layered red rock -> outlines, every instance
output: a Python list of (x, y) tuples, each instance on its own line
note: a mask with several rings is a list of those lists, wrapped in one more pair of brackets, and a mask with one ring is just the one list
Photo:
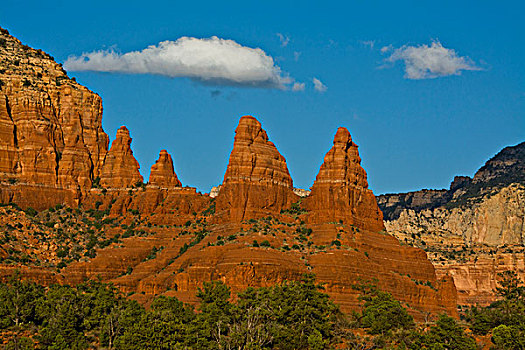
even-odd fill
[(174, 167), (172, 158), (170, 154), (165, 150), (160, 150), (159, 158), (154, 165), (152, 165), (148, 184), (154, 186), (171, 188), (172, 187), (181, 187), (182, 185), (174, 171)]
[(109, 151), (106, 156), (100, 175), (100, 186), (108, 188), (126, 188), (134, 186), (138, 182), (142, 182), (143, 178), (139, 171), (140, 167), (139, 163), (134, 157), (131, 148), (131, 144), (132, 140), (130, 136), (129, 131), (125, 126), (121, 126), (117, 132), (116, 138), (113, 142)]
[(360, 164), (361, 160), (358, 151), (358, 146), (353, 142), (349, 132), (346, 128), (340, 127), (335, 135), (332, 149), (325, 155), (323, 163), (312, 187), (310, 196), (305, 201), (305, 206), (309, 211), (309, 221), (313, 223), (334, 222), (340, 222), (346, 225), (354, 225), (362, 229), (368, 229), (372, 231), (379, 231), (383, 229), (382, 214), (378, 207), (373, 193), (368, 187), (367, 174)]
[[(67, 197), (77, 201), (91, 186), (92, 180), (99, 174), (108, 146), (108, 138), (101, 126), (102, 110), (102, 103), (99, 96), (69, 78), (64, 70), (51, 57), (40, 50), (36, 50), (24, 45), (5, 30), (0, 28), (0, 37), (6, 43), (0, 47), (0, 61), (2, 65), (0, 76), (0, 173), (4, 180), (9, 178), (9, 184), (17, 186), (0, 186), (0, 197), (10, 197), (14, 202), (37, 206), (50, 206)], [(52, 189), (56, 189), (57, 195), (53, 196)], [(34, 201), (35, 196), (43, 201)]]
[(217, 198), (216, 207), (218, 212), (223, 213), (232, 221), (241, 221), (251, 218), (255, 218), (270, 214), (278, 214), (283, 208), (287, 208), (299, 198), (293, 193), (293, 183), (287, 167), (285, 158), (281, 155), (273, 143), (269, 139), (267, 134), (262, 128), (260, 123), (253, 116), (244, 116), (240, 120), (237, 128), (233, 147), (220, 192)]

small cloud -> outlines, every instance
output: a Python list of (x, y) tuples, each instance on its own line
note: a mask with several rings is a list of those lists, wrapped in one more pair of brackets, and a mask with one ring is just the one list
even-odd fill
[(146, 48), (141, 51), (133, 51), (122, 54), (117, 52), (113, 49), (96, 51), (76, 56), (71, 56), (65, 61), (64, 66), (66, 70), (75, 71), (92, 71), (118, 73), (147, 74), (161, 75), (171, 77), (185, 77), (206, 85), (225, 85), (245, 87), (273, 88), (284, 89), (290, 88), (294, 81), (276, 65), (273, 58), (265, 53), (262, 49), (243, 46), (232, 40), (222, 39), (214, 36), (210, 38), (202, 39), (190, 37), (182, 37), (174, 41), (164, 41)]
[(389, 46), (385, 46), (380, 49), (381, 54), (382, 53), (385, 53), (390, 51), (394, 48), (393, 47), (392, 45), (387, 45)]
[(314, 89), (319, 92), (325, 92), (327, 90), (327, 86), (323, 84), (320, 80), (314, 77), (312, 80), (314, 84)]
[(299, 52), (295, 51), (294, 54), (294, 60), (297, 62), (299, 59), (301, 55), (301, 52)]
[(285, 47), (289, 44), (290, 38), (287, 36), (280, 33), (275, 34), (278, 36), (281, 44), (281, 47)]
[(222, 93), (222, 91), (220, 90), (214, 90), (210, 91), (210, 93), (211, 97), (215, 98), (219, 97)]
[(305, 89), (305, 83), (301, 83), (295, 82), (297, 83), (294, 83), (292, 87), (292, 91), (296, 92), (299, 91), (304, 91)]
[(375, 41), (373, 40), (369, 40), (367, 41), (361, 41), (362, 44), (367, 47), (371, 49), (374, 49), (375, 43)]
[(428, 79), (453, 75), (460, 75), (462, 70), (480, 70), (470, 58), (458, 56), (455, 50), (444, 48), (439, 41), (435, 41), (431, 45), (409, 46), (406, 45), (394, 50), (390, 57), (385, 60), (389, 62), (403, 61), (405, 65), (405, 77), (408, 79)]

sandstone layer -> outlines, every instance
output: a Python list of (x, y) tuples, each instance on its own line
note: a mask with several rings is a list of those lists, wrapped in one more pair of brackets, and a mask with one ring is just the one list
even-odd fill
[(361, 160), (358, 151), (358, 146), (353, 142), (347, 129), (340, 127), (335, 135), (332, 149), (325, 155), (323, 163), (312, 187), (310, 195), (305, 201), (305, 206), (310, 212), (309, 218), (310, 222), (338, 222), (348, 225), (354, 225), (359, 228), (374, 231), (379, 231), (383, 229), (382, 214), (377, 205), (374, 194), (368, 189), (367, 174), (360, 164)]
[(244, 116), (240, 120), (235, 132), (234, 146), (230, 156), (229, 162), (216, 203), (217, 212), (223, 214), (232, 221), (240, 221), (252, 218), (256, 218), (270, 214), (278, 214), (283, 209), (288, 207), (297, 200), (298, 196), (294, 194), (292, 180), (287, 167), (285, 158), (279, 152), (273, 143), (269, 141), (267, 134), (256, 119), (251, 116)]
[(137, 182), (142, 183), (143, 179), (139, 171), (140, 165), (134, 157), (131, 148), (131, 138), (128, 130), (125, 126), (121, 126), (117, 132), (116, 138), (113, 142), (109, 151), (106, 156), (100, 175), (100, 184), (102, 187), (113, 188), (126, 188), (134, 186)]
[[(59, 199), (75, 204), (89, 189), (94, 178), (99, 175), (108, 146), (108, 137), (104, 132), (101, 125), (102, 113), (102, 102), (99, 96), (69, 78), (64, 70), (47, 54), (24, 45), (1, 28), (0, 60), (2, 65), (0, 72), (0, 173), (2, 180), (0, 196), (20, 203), (42, 208), (51, 203), (58, 202), (53, 197), (51, 189), (56, 189)], [(5, 182), (18, 187), (6, 190)]]
[(170, 154), (165, 150), (160, 150), (159, 158), (156, 162), (151, 168), (150, 175), (148, 183), (150, 185), (162, 187), (166, 188), (177, 187), (181, 187), (182, 185), (174, 171), (174, 167), (172, 158)]

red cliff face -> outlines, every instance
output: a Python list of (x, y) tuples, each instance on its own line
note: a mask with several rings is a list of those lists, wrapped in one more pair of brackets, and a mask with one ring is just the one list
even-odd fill
[(100, 177), (100, 184), (102, 187), (113, 188), (124, 188), (131, 187), (138, 182), (142, 182), (143, 178), (139, 172), (140, 165), (134, 157), (130, 146), (132, 140), (126, 127), (122, 125), (117, 132), (116, 138), (113, 142), (110, 149), (105, 158)]
[(174, 171), (174, 167), (172, 158), (170, 154), (165, 150), (160, 150), (159, 158), (154, 165), (152, 165), (148, 184), (150, 185), (169, 188), (174, 187), (181, 187), (182, 185)]
[(358, 151), (358, 146), (352, 142), (350, 134), (346, 128), (340, 127), (335, 135), (332, 149), (325, 155), (324, 160), (313, 186), (310, 195), (305, 201), (305, 207), (310, 211), (309, 222), (316, 223), (338, 222), (348, 225), (354, 225), (362, 229), (377, 231), (384, 229), (382, 215), (377, 205), (374, 194), (368, 189), (367, 174), (360, 164), (361, 160)]
[(101, 126), (102, 110), (102, 103), (99, 96), (69, 78), (64, 70), (47, 54), (24, 45), (2, 29), (0, 33), (0, 38), (6, 41), (0, 49), (1, 74), (0, 78), (0, 174), (3, 180), (9, 179), (9, 183), (16, 186), (0, 186), (0, 197), (4, 200), (16, 201), (23, 206), (48, 207), (62, 201), (72, 204), (79, 200), (91, 186), (92, 180), (99, 174), (108, 146), (108, 138)]
[(234, 145), (221, 189), (216, 204), (217, 212), (224, 213), (231, 221), (239, 221), (271, 214), (278, 214), (283, 208), (287, 208), (299, 198), (293, 193), (292, 181), (287, 167), (285, 158), (280, 154), (274, 144), (270, 142), (266, 133), (256, 119), (250, 116), (242, 117), (236, 130)]

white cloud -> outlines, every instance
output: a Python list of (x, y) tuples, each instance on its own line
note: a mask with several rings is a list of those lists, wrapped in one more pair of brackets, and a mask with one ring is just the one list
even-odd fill
[(327, 86), (323, 84), (320, 80), (314, 77), (312, 80), (314, 84), (314, 89), (319, 92), (325, 92), (327, 90)]
[(393, 48), (393, 46), (391, 45), (387, 45), (389, 46), (385, 46), (380, 49), (381, 53), (385, 53), (392, 50)]
[(460, 75), (462, 70), (480, 70), (468, 57), (457, 56), (455, 50), (444, 48), (439, 41), (435, 41), (431, 45), (409, 46), (406, 45), (400, 48), (394, 50), (390, 57), (386, 58), (388, 62), (395, 62), (400, 60), (404, 62), (405, 66), (405, 77), (409, 79), (426, 79), (454, 75)]
[(305, 83), (301, 83), (295, 82), (297, 83), (294, 83), (292, 87), (292, 91), (296, 92), (299, 91), (304, 91), (305, 89)]
[(294, 81), (275, 64), (273, 58), (265, 53), (262, 49), (243, 46), (232, 40), (227, 40), (215, 37), (204, 39), (189, 37), (182, 37), (175, 41), (164, 41), (146, 48), (141, 51), (134, 51), (122, 54), (113, 50), (84, 53), (80, 56), (71, 56), (65, 61), (64, 66), (66, 70), (75, 71), (89, 71), (112, 72), (161, 75), (171, 77), (186, 77), (206, 84), (274, 88), (287, 89)]
[(290, 40), (291, 39), (287, 36), (280, 33), (275, 34), (278, 36), (281, 44), (281, 47), (285, 47), (289, 44)]
[(297, 62), (299, 59), (301, 55), (301, 52), (294, 51), (296, 52), (292, 53), (294, 54), (294, 60)]

